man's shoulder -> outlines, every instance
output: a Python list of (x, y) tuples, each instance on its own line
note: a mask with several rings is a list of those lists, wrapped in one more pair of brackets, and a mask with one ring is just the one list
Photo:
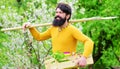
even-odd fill
[(78, 32), (82, 31), (73, 25), (70, 25), (69, 28), (72, 32), (76, 32), (74, 31)]
[(69, 27), (69, 28), (73, 29), (77, 29), (74, 25), (70, 24)]

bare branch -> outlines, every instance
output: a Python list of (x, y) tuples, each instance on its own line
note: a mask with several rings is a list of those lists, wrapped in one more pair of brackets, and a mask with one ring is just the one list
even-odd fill
[[(83, 22), (95, 20), (105, 20), (119, 18), (117, 17), (93, 17), (91, 18), (85, 18), (74, 20), (70, 20), (70, 23), (81, 22)], [(42, 24), (39, 24), (33, 25), (30, 27), (28, 28), (35, 27), (40, 27), (49, 26), (53, 24), (51, 23), (46, 23)], [(8, 31), (15, 30), (22, 29), (22, 27), (16, 27), (12, 28), (4, 28), (0, 30), (2, 31)]]

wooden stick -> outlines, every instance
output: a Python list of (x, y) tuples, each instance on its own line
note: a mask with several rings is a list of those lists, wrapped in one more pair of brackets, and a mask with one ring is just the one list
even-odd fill
[[(101, 20), (114, 19), (119, 17), (93, 17), (91, 18), (86, 18), (75, 20), (70, 20), (70, 23), (81, 22), (83, 22), (95, 20)], [(30, 27), (28, 28), (35, 27), (40, 27), (49, 26), (53, 24), (51, 23), (46, 23), (42, 24), (39, 24), (33, 25)], [(16, 27), (12, 28), (4, 28), (0, 30), (2, 31), (8, 31), (15, 30), (22, 29), (22, 27)]]

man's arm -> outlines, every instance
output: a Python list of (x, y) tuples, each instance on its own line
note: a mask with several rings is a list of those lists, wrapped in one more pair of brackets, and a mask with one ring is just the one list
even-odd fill
[(92, 53), (93, 49), (94, 42), (88, 37), (81, 32), (81, 31), (74, 27), (72, 31), (73, 35), (74, 38), (78, 40), (84, 44), (84, 50), (82, 56), (87, 57), (85, 58), (90, 57), (88, 56)]
[(87, 59), (90, 55), (90, 53), (91, 55), (93, 50), (94, 44), (94, 43), (90, 38), (85, 35), (80, 31), (76, 28), (73, 28), (72, 33), (73, 31), (73, 37), (81, 42), (85, 43), (84, 44), (84, 49), (83, 53), (79, 59), (77, 59), (77, 62), (78, 66), (83, 67), (87, 64), (86, 58)]
[(31, 28), (29, 29), (33, 37), (37, 40), (45, 40), (51, 37), (50, 28), (45, 31), (46, 32), (41, 33), (35, 28)]
[[(43, 40), (47, 39), (51, 37), (50, 28), (46, 31), (45, 32), (41, 33), (35, 28), (29, 28), (30, 31), (33, 37), (37, 40)], [(30, 22), (26, 22), (28, 23), (24, 23), (23, 25), (23, 29), (25, 32), (26, 28), (31, 27), (31, 26)]]

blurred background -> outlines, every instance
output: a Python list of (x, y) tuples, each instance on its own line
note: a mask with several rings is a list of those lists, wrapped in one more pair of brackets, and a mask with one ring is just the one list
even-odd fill
[[(117, 19), (105, 20), (96, 20), (84, 22), (74, 23), (73, 25), (80, 29), (83, 33), (90, 37), (94, 42), (94, 47), (93, 54), (94, 64), (89, 67), (90, 66), (83, 68), (86, 69), (90, 68), (95, 69), (120, 69), (120, 20), (120, 0), (0, 0), (0, 29), (6, 28), (10, 28), (22, 26), (23, 24), (24, 23), (29, 21), (33, 24), (40, 24), (49, 23), (53, 20), (55, 13), (56, 4), (60, 2), (64, 2), (69, 4), (72, 8), (72, 15), (71, 20), (78, 19), (96, 17), (100, 16), (103, 17), (111, 17), (115, 16), (119, 17)], [(23, 30), (15, 30), (11, 31), (0, 31), (0, 69), (45, 69), (44, 62), (44, 60), (43, 60), (46, 56), (51, 54), (51, 40), (39, 41), (34, 40), (31, 35), (29, 31), (23, 32)], [(83, 51), (83, 45), (80, 43), (78, 43), (77, 51)], [(45, 26), (47, 27), (37, 27), (38, 30), (42, 32), (46, 30), (49, 26)]]

